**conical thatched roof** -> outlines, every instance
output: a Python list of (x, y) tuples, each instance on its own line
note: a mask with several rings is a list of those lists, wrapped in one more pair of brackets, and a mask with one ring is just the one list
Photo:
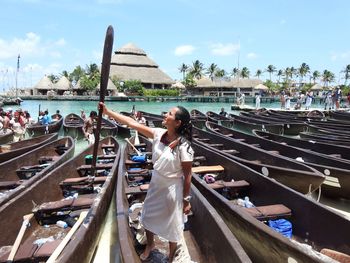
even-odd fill
[(172, 87), (170, 88), (181, 89), (185, 89), (184, 83), (183, 85), (180, 81), (178, 81), (170, 86)]
[(58, 82), (54, 84), (54, 89), (59, 90), (69, 90), (73, 87), (72, 86), (69, 80), (64, 76), (62, 76)]
[(34, 89), (43, 90), (48, 90), (53, 89), (54, 84), (53, 84), (49, 78), (45, 75), (34, 87)]
[(80, 84), (81, 80), (80, 82), (80, 78), (78, 81), (73, 87), (74, 90), (83, 90), (83, 89)]
[(318, 84), (313, 85), (311, 88), (311, 90), (323, 90), (323, 86), (317, 83)]
[[(110, 78), (108, 79), (107, 90), (117, 90), (117, 88), (111, 80)], [(100, 90), (100, 83), (99, 83), (96, 89), (99, 90)]]
[(260, 84), (262, 84), (262, 81), (258, 79), (221, 79), (215, 78), (212, 80), (206, 77), (204, 77), (196, 81), (198, 89), (199, 88), (213, 88), (217, 87), (228, 88), (251, 88), (255, 87)]
[(129, 43), (116, 51), (112, 57), (111, 62), (110, 75), (114, 76), (123, 81), (128, 80), (139, 80), (143, 83), (156, 84), (164, 84), (169, 85), (175, 82), (170, 77), (159, 69), (158, 65), (148, 57), (144, 51), (133, 44)]

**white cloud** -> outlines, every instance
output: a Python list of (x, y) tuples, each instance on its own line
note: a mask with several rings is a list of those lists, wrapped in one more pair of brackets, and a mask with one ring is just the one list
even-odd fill
[(66, 41), (62, 38), (54, 42), (50, 41), (43, 42), (40, 36), (32, 32), (30, 32), (25, 35), (25, 38), (15, 38), (11, 40), (1, 39), (0, 37), (0, 59), (7, 59), (17, 57), (18, 53), (22, 56), (31, 57), (35, 57), (52, 56), (53, 58), (57, 58), (59, 53), (57, 49), (65, 45)]
[(331, 53), (331, 59), (332, 61), (341, 60), (346, 60), (350, 59), (350, 51), (341, 52), (337, 52), (333, 51)]
[(251, 52), (247, 54), (247, 58), (250, 59), (256, 59), (257, 58), (257, 54), (253, 52)]
[(228, 44), (216, 43), (217, 44), (212, 44), (210, 47), (212, 54), (220, 56), (227, 56), (232, 55), (239, 51), (240, 47), (240, 45), (239, 44), (229, 43)]
[(183, 45), (176, 47), (174, 53), (176, 56), (180, 56), (191, 55), (194, 51), (196, 48), (194, 46), (190, 45)]

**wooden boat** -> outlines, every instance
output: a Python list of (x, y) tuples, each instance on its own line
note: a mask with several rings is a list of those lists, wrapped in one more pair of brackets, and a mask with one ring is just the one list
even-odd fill
[(329, 114), (332, 118), (337, 119), (339, 120), (350, 121), (350, 112), (348, 111), (330, 111)]
[(226, 136), (234, 140), (244, 140), (245, 143), (259, 145), (261, 149), (268, 151), (274, 151), (279, 154), (286, 157), (303, 162), (303, 163), (316, 169), (325, 175), (326, 175), (326, 179), (321, 187), (322, 191), (322, 194), (334, 197), (340, 197), (350, 199), (350, 182), (349, 178), (350, 174), (350, 162), (341, 160), (331, 156), (310, 151), (306, 149), (302, 149), (282, 144), (262, 138), (244, 133), (212, 123), (207, 123), (207, 128), (212, 131), (222, 136)]
[(207, 116), (207, 120), (212, 122), (216, 122), (217, 123), (223, 121), (230, 121), (230, 118), (219, 114), (212, 111), (208, 111), (206, 114)]
[[(63, 246), (63, 249), (56, 259), (50, 262), (90, 262), (93, 255), (99, 239), (99, 233), (104, 221), (114, 190), (120, 153), (117, 141), (110, 136), (100, 141), (98, 152), (99, 158), (106, 163), (97, 164), (98, 173), (104, 175), (89, 178), (80, 176), (90, 169), (91, 165), (85, 165), (87, 156), (93, 153), (93, 144), (88, 148), (78, 155), (72, 158), (39, 180), (28, 189), (19, 195), (5, 206), (0, 208), (0, 222), (4, 230), (0, 236), (0, 245), (2, 253), (6, 252), (4, 248), (13, 244), (20, 229), (24, 215), (34, 213), (34, 217), (30, 220), (30, 224), (25, 231), (15, 258), (21, 257), (24, 262), (46, 262), (50, 256), (58, 253), (59, 245)], [(65, 221), (69, 225), (66, 229), (56, 225), (57, 220)], [(66, 196), (73, 196), (75, 192), (79, 195), (75, 198), (62, 199)], [(35, 239), (39, 245), (33, 244)], [(65, 244), (65, 240), (70, 242)]]
[[(229, 117), (233, 119), (231, 127), (237, 128), (244, 131), (251, 132), (253, 129), (267, 131), (275, 133), (282, 134), (283, 132), (284, 125), (275, 123), (276, 124), (268, 124), (253, 122), (251, 122), (245, 119), (241, 116), (237, 116), (230, 113)], [(227, 124), (224, 126), (229, 127)]]
[[(338, 251), (350, 255), (350, 245), (348, 238), (350, 233), (349, 220), (343, 216), (269, 178), (261, 176), (256, 172), (237, 162), (209, 148), (194, 142), (193, 146), (197, 160), (202, 160), (199, 167), (193, 167), (193, 173), (192, 182), (219, 213), (253, 262), (330, 262), (329, 258), (317, 252), (325, 248)], [(292, 224), (293, 234), (290, 240), (268, 226), (265, 222), (275, 219), (288, 219)], [(213, 169), (217, 171), (216, 183), (208, 184), (200, 178), (206, 173), (213, 173)], [(247, 208), (240, 206), (240, 201), (236, 198), (245, 199), (245, 195), (256, 207)]]
[(58, 114), (55, 114), (51, 116), (53, 120), (57, 118), (57, 120), (52, 122), (48, 125), (43, 125), (39, 123), (35, 123), (28, 126), (26, 129), (29, 135), (30, 133), (31, 137), (33, 137), (49, 133), (54, 133), (59, 132), (63, 123), (63, 118), (62, 116)]
[(84, 120), (78, 115), (74, 113), (69, 113), (71, 114), (66, 115), (63, 121), (63, 127), (65, 135), (70, 136), (71, 136), (74, 138), (83, 138), (84, 136), (83, 128), (84, 124)]
[(330, 144), (341, 145), (345, 145), (350, 146), (350, 137), (343, 135), (338, 135), (340, 136), (335, 135), (327, 134), (329, 135), (324, 134), (308, 132), (302, 132), (299, 134), (300, 138), (305, 139), (319, 141), (323, 142), (327, 142)]
[(74, 155), (74, 146), (75, 148), (74, 140), (70, 137), (63, 137), (65, 138), (58, 139), (36, 148), (23, 154), (0, 164), (0, 169), (1, 173), (0, 178), (1, 191), (0, 200), (0, 206), (5, 204), (35, 183), (43, 177), (49, 172)]
[(325, 154), (332, 155), (337, 158), (341, 158), (343, 159), (350, 160), (350, 152), (347, 147), (326, 143), (319, 142), (311, 140), (305, 140), (297, 139), (280, 135), (259, 131), (254, 132), (259, 136), (276, 142), (285, 144), (304, 149), (309, 149), (309, 150)]
[(2, 103), (4, 104), (2, 105), (20, 105), (23, 101), (22, 99), (18, 97), (19, 98), (7, 98), (3, 99)]
[[(185, 225), (184, 235), (185, 243), (188, 249), (191, 259), (195, 262), (251, 262), (241, 246), (214, 208), (206, 201), (196, 188), (192, 184), (191, 191), (191, 208), (193, 215), (188, 217), (188, 221)], [(141, 262), (139, 256), (142, 250), (135, 235), (134, 229), (130, 229), (130, 222), (137, 222), (137, 217), (129, 214), (130, 209), (136, 215), (140, 208), (134, 210), (129, 206), (143, 201), (147, 191), (142, 191), (139, 185), (136, 183), (138, 179), (130, 179), (135, 178), (132, 174), (128, 173), (128, 169), (132, 166), (129, 157), (131, 148), (128, 146), (121, 158), (125, 163), (120, 165), (116, 193), (116, 209), (117, 219), (118, 237), (120, 249), (120, 258), (121, 262)], [(156, 248), (159, 250), (151, 253), (151, 260), (147, 261), (158, 262), (164, 262), (168, 249), (168, 243), (156, 237)], [(140, 141), (145, 150), (152, 149), (149, 141), (140, 136)], [(140, 178), (146, 182), (150, 180)], [(180, 262), (193, 262), (189, 260)]]
[(295, 119), (291, 119), (280, 117), (272, 117), (261, 115), (256, 115), (249, 113), (241, 112), (240, 114), (246, 118), (246, 120), (253, 122), (267, 124), (271, 124), (275, 123), (282, 124), (283, 126), (283, 134), (290, 135), (298, 135), (300, 131), (301, 132), (306, 130), (307, 126), (303, 121)]
[(308, 123), (307, 131), (312, 132), (321, 133), (321, 134), (323, 133), (339, 135), (350, 136), (350, 131), (342, 129), (343, 130), (332, 128), (327, 128), (320, 126), (309, 124)]
[(325, 179), (325, 176), (314, 168), (305, 165), (295, 160), (271, 153), (263, 150), (258, 147), (241, 142), (238, 140), (232, 140), (194, 127), (193, 131), (194, 137), (196, 142), (217, 151), (230, 158), (253, 169), (262, 175), (270, 177), (299, 192), (306, 194), (318, 189)]
[(8, 143), (13, 141), (13, 131), (9, 129), (8, 128), (5, 132), (2, 128), (0, 131), (0, 145)]
[(58, 134), (56, 133), (50, 133), (52, 134), (48, 134), (36, 137), (30, 139), (26, 139), (21, 141), (10, 143), (11, 144), (0, 145), (0, 163), (11, 159), (41, 146), (58, 138)]
[(207, 115), (200, 111), (196, 109), (193, 109), (190, 111), (191, 119), (195, 120), (193, 119), (198, 120), (207, 120)]
[(118, 130), (118, 128), (115, 123), (110, 120), (106, 119), (107, 118), (102, 118), (101, 127), (101, 136), (106, 137), (111, 136), (115, 136), (117, 134)]
[(115, 122), (115, 124), (117, 127), (117, 132), (118, 136), (123, 136), (121, 137), (129, 138), (131, 135), (131, 129), (126, 125), (121, 124), (117, 122)]

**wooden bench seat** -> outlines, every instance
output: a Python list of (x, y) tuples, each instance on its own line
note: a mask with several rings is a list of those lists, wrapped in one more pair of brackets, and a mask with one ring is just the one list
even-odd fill
[(266, 152), (274, 154), (278, 154), (279, 155), (280, 154), (279, 151), (275, 150), (269, 150)]
[(234, 139), (240, 142), (245, 142), (246, 140), (242, 138), (238, 138)]
[(261, 147), (260, 144), (249, 144), (254, 147), (259, 148)]
[(338, 158), (342, 158), (341, 154), (328, 154), (328, 156)]
[(231, 137), (235, 136), (231, 133), (227, 134), (224, 135), (230, 137)]
[(142, 143), (138, 144), (135, 144), (134, 147), (138, 149), (140, 148), (144, 148), (147, 147), (146, 143)]
[(42, 171), (48, 165), (34, 165), (32, 166), (24, 166), (16, 170), (16, 172), (17, 176), (21, 179), (28, 179), (35, 175), (37, 173)]
[(84, 197), (80, 197), (75, 199), (76, 198), (67, 199), (56, 201), (44, 203), (37, 207), (33, 209), (33, 213), (35, 214), (40, 213), (50, 213), (62, 211), (78, 210), (85, 209), (89, 209), (91, 206), (94, 200), (94, 198)]
[(195, 173), (199, 174), (206, 173), (219, 172), (223, 172), (225, 168), (220, 165), (214, 165), (212, 166), (204, 166), (192, 167), (192, 172)]
[[(111, 169), (113, 167), (114, 163), (97, 163), (95, 167), (95, 169)], [(84, 164), (86, 165), (82, 165), (77, 168), (78, 173), (80, 171), (91, 170), (92, 166), (91, 164)]]
[(254, 207), (250, 208), (243, 208), (244, 210), (257, 219), (261, 221), (272, 220), (282, 218), (287, 218), (291, 217), (292, 213), (291, 209), (290, 209), (282, 204), (273, 204), (275, 205), (270, 205)]
[(209, 187), (216, 190), (219, 189), (226, 188), (239, 190), (245, 188), (249, 187), (250, 184), (246, 181), (245, 180), (233, 181), (233, 182), (231, 181), (227, 182), (220, 180), (221, 181), (217, 181), (211, 184), (208, 184)]
[(108, 176), (92, 177), (87, 177), (88, 176), (84, 177), (68, 178), (66, 179), (60, 183), (60, 186), (74, 185), (78, 185), (91, 184), (91, 183), (96, 184), (104, 183), (106, 181), (107, 177)]
[(58, 156), (42, 156), (38, 158), (38, 162), (39, 164), (43, 164), (56, 161), (57, 160), (61, 157)]
[(22, 181), (3, 181), (1, 182), (0, 183), (0, 190), (8, 190), (13, 189), (19, 186), (20, 184), (21, 186)]
[(209, 138), (198, 138), (197, 140), (201, 142), (207, 143), (211, 141), (210, 140)]
[(99, 160), (114, 159), (115, 159), (117, 155), (115, 154), (109, 154), (105, 155), (98, 155), (97, 158)]
[(115, 146), (114, 144), (102, 144), (101, 147), (103, 149), (108, 149), (113, 148), (114, 150)]
[(225, 146), (223, 144), (219, 143), (215, 143), (211, 144), (208, 144), (208, 146), (215, 148), (221, 149)]
[(204, 156), (195, 156), (193, 159), (193, 161), (206, 161), (206, 157)]
[(51, 242), (46, 242), (39, 247), (35, 252), (33, 255), (34, 261), (37, 262), (43, 262), (47, 261), (50, 256), (52, 255), (55, 250), (59, 245), (62, 241), (61, 239), (57, 239)]
[(230, 154), (236, 154), (241, 153), (239, 151), (232, 149), (226, 149), (222, 150), (222, 152)]
[(146, 194), (149, 186), (149, 184), (143, 184), (143, 185), (131, 187), (126, 187), (125, 190), (125, 194), (137, 195), (140, 194)]

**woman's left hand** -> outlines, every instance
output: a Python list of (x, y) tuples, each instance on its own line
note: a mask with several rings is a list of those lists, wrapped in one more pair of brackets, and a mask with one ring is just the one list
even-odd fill
[(191, 209), (191, 205), (190, 202), (186, 201), (183, 201), (183, 213), (187, 215), (188, 214), (189, 214)]

